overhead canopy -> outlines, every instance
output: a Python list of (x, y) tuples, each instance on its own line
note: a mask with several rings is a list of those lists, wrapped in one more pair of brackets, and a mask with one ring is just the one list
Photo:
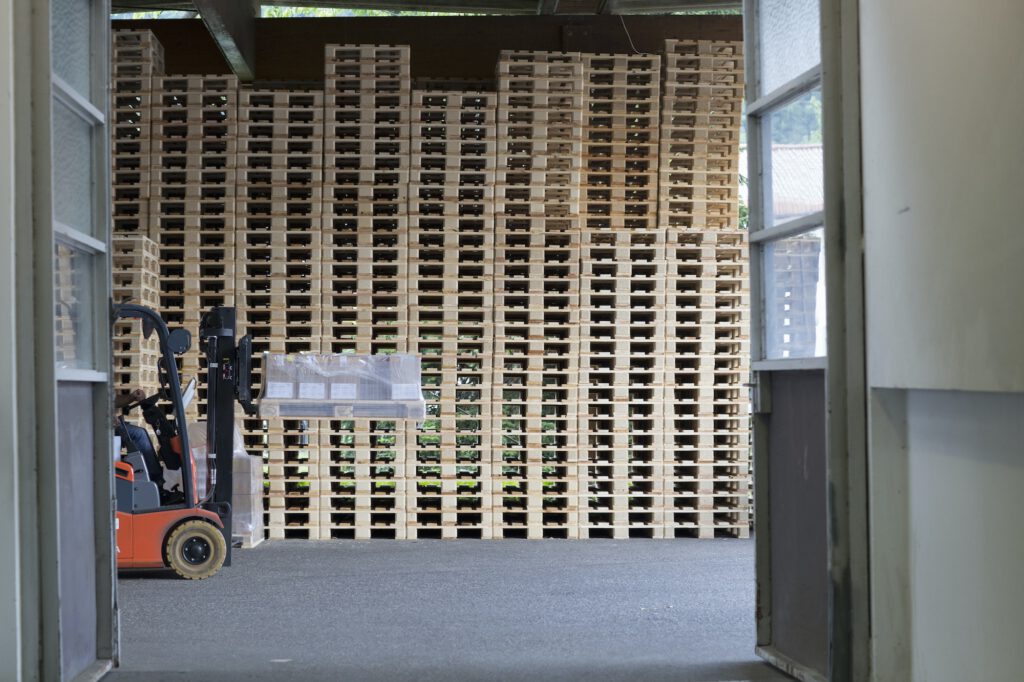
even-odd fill
[[(294, 6), (343, 9), (369, 9), (397, 12), (446, 12), (498, 14), (655, 14), (698, 9), (739, 9), (742, 0), (265, 0), (252, 4), (270, 6)], [(112, 11), (116, 13), (166, 10), (201, 11), (196, 7), (208, 4), (198, 0), (112, 0)], [(233, 4), (247, 4), (236, 0)]]
[(667, 14), (688, 10), (737, 9), (741, 0), (112, 0), (112, 10), (115, 14), (158, 11), (185, 12), (201, 18), (232, 71), (243, 81), (253, 81), (256, 76), (256, 25), (263, 6), (284, 6), (363, 10), (370, 9), (401, 15), (427, 12), (525, 16), (639, 14)]

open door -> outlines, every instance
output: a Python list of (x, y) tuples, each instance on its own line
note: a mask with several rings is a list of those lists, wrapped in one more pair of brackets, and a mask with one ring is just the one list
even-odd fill
[(866, 601), (866, 496), (863, 487), (863, 328), (859, 207), (859, 118), (856, 73), (856, 0), (746, 0), (745, 12), (752, 319), (753, 418), (757, 555), (757, 652), (770, 663), (801, 680), (867, 680)]

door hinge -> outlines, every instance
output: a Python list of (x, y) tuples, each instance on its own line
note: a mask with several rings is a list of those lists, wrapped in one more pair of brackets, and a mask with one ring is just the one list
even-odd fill
[(751, 382), (743, 384), (750, 389), (750, 398), (752, 413), (756, 415), (761, 414), (771, 414), (770, 379), (767, 372), (752, 372)]

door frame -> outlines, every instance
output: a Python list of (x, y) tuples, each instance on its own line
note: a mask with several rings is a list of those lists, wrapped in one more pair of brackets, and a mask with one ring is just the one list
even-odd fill
[[(61, 610), (61, 575), (84, 560), (96, 564), (96, 660), (77, 675), (78, 680), (97, 680), (115, 663), (118, 653), (111, 436), (110, 270), (110, 195), (107, 124), (109, 69), (109, 0), (90, 0), (89, 18), (90, 44), (88, 93), (80, 93), (53, 73), (52, 0), (31, 3), (13, 2), (10, 69), (13, 74), (14, 152), (13, 253), (15, 257), (14, 326), (0, 330), (0, 338), (9, 338), (16, 359), (15, 414), (17, 535), (15, 550), (20, 581), (18, 615), (21, 680), (58, 680), (72, 677), (61, 660), (65, 627)], [(91, 385), (93, 397), (92, 421), (95, 438), (89, 448), (93, 454), (93, 557), (62, 557), (60, 549), (60, 472), (58, 446), (58, 385), (63, 382)], [(55, 215), (55, 157), (53, 115), (55, 98), (92, 126), (93, 169), (91, 235), (60, 224)], [(60, 242), (87, 256), (92, 272), (88, 311), (92, 323), (90, 365), (84, 369), (58, 367), (55, 337), (55, 247)]]
[[(866, 363), (863, 270), (863, 234), (861, 172), (858, 0), (820, 0), (821, 62), (818, 71), (806, 73), (759, 100), (759, 53), (758, 0), (743, 0), (748, 106), (755, 107), (753, 116), (748, 109), (749, 204), (752, 228), (762, 223), (763, 182), (762, 153), (769, 141), (761, 138), (758, 113), (789, 98), (817, 81), (822, 87), (824, 175), (824, 204), (822, 213), (807, 218), (805, 224), (820, 221), (824, 226), (826, 278), (826, 358), (763, 360), (763, 306), (761, 276), (760, 250), (752, 243), (750, 263), (752, 285), (751, 336), (754, 417), (753, 424), (756, 535), (757, 627), (757, 652), (770, 663), (801, 680), (820, 679), (816, 673), (785, 657), (773, 645), (771, 599), (769, 486), (767, 452), (767, 421), (762, 414), (770, 411), (770, 374), (775, 371), (824, 368), (826, 376), (827, 499), (829, 654), (827, 678), (838, 682), (871, 679), (866, 393)], [(765, 230), (760, 238), (781, 236), (801, 229), (800, 221)]]

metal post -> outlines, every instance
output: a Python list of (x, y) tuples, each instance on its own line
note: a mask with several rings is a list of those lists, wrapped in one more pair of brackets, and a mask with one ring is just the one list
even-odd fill
[(233, 485), (234, 417), (235, 387), (235, 344), (236, 310), (229, 307), (217, 307), (204, 315), (200, 327), (200, 336), (208, 363), (207, 414), (207, 442), (215, 455), (216, 479), (212, 501), (215, 511), (220, 515), (224, 525), (223, 532), (228, 549), (224, 564), (229, 567), (231, 558), (232, 530), (231, 504)]

